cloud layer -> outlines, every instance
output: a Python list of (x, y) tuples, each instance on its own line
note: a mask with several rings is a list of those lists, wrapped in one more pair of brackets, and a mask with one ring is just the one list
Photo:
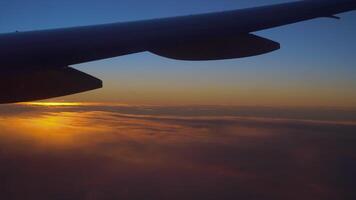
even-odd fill
[[(98, 105), (55, 106), (51, 107), (24, 105), (0, 106), (0, 189), (0, 199), (236, 199), (355, 199), (354, 187), (356, 178), (356, 138), (355, 133), (356, 125), (348, 114), (338, 115), (333, 118), (325, 117), (300, 117), (290, 111), (272, 109), (264, 114), (256, 108), (250, 108), (240, 112), (229, 113), (227, 108), (217, 107), (165, 107)], [(318, 113), (310, 110), (305, 113)], [(346, 113), (353, 112), (347, 109)]]

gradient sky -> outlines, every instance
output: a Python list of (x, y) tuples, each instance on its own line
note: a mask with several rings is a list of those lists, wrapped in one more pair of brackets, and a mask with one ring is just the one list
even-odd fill
[[(271, 105), (278, 106), (282, 105), (305, 106), (356, 106), (356, 55), (356, 12), (341, 14), (342, 20), (320, 19), (259, 32), (257, 34), (282, 43), (282, 49), (272, 53), (250, 58), (221, 61), (197, 62), (176, 61), (156, 56), (149, 53), (143, 53), (77, 65), (74, 67), (98, 77), (104, 81), (104, 89), (82, 94), (61, 98), (62, 100), (81, 101), (100, 101), (121, 102), (133, 104), (217, 104), (240, 105)], [(150, 1), (132, 0), (102, 0), (98, 1), (76, 0), (69, 1), (45, 0), (28, 1), (20, 0), (1, 0), (0, 5), (0, 32), (7, 32), (54, 28), (115, 22), (191, 14), (249, 7), (274, 3), (289, 2), (278, 0), (245, 0), (241, 1), (231, 0), (173, 0), (154, 0)]]

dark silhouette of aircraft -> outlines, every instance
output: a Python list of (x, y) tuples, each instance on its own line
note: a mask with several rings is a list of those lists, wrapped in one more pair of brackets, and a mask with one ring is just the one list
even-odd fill
[(148, 51), (163, 57), (181, 60), (211, 60), (241, 58), (263, 54), (280, 49), (280, 44), (271, 40), (257, 36), (251, 33), (258, 31), (320, 17), (328, 17), (337, 19), (336, 14), (356, 9), (356, 0), (305, 0), (293, 2), (253, 8), (205, 14), (130, 22), (36, 31), (0, 34), (0, 65), (2, 69), (0, 77), (0, 103), (9, 103), (38, 100), (68, 95), (95, 89), (103, 87), (101, 80), (69, 67), (70, 65), (140, 52)]

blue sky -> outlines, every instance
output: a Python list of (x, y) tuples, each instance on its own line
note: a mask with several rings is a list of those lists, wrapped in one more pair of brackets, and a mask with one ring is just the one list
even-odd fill
[[(68, 97), (64, 99), (90, 101), (116, 101), (133, 103), (168, 104), (231, 104), (274, 105), (337, 105), (356, 106), (356, 74), (355, 59), (356, 45), (356, 11), (340, 15), (343, 20), (320, 19), (304, 22), (298, 24), (257, 32), (256, 34), (282, 43), (282, 50), (256, 57), (223, 61), (195, 62), (185, 62), (166, 59), (147, 53), (143, 53), (77, 65), (75, 67), (102, 79), (105, 85), (104, 89), (88, 93)], [(118, 0), (86, 1), (82, 0), (72, 1), (66, 0), (62, 1), (40, 0), (35, 1), (3, 0), (0, 4), (0, 32), (5, 32), (33, 30), (126, 21), (227, 10), (284, 2), (289, 1), (280, 1), (252, 0), (240, 1), (184, 0), (178, 1), (164, 0), (142, 1), (134, 0), (130, 1)], [(172, 87), (161, 87), (168, 85)]]

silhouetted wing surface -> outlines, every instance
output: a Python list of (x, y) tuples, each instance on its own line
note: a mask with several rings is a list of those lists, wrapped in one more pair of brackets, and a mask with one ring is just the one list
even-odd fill
[(83, 92), (85, 91), (97, 89), (102, 87), (102, 81), (89, 75), (69, 67), (64, 68), (52, 69), (31, 70), (9, 71), (1, 74), (0, 79), (0, 103), (12, 103), (22, 101), (31, 101), (45, 99), (62, 96)]
[[(320, 17), (332, 17), (336, 14), (356, 9), (356, 0), (306, 0), (268, 6), (221, 12), (187, 16), (158, 19), (80, 27), (49, 30), (0, 34), (0, 67), (8, 74), (13, 74), (25, 70), (30, 77), (36, 72), (44, 70), (57, 70), (65, 68), (70, 65), (145, 51), (149, 51), (165, 57), (183, 60), (209, 60), (239, 58), (258, 55), (270, 52), (280, 48), (279, 43), (251, 34), (252, 32), (289, 24)], [(62, 92), (54, 93), (49, 93), (47, 88), (42, 88), (40, 83), (33, 97), (21, 97), (21, 93), (10, 96), (0, 95), (0, 103), (23, 101), (30, 99), (38, 99), (54, 97), (79, 92), (84, 90), (62, 83), (52, 87), (61, 88)], [(12, 92), (20, 91), (15, 84), (8, 84), (3, 78), (0, 84)], [(80, 74), (70, 72), (71, 75), (78, 74), (78, 80), (84, 77)], [(102, 85), (93, 80), (96, 87)]]

